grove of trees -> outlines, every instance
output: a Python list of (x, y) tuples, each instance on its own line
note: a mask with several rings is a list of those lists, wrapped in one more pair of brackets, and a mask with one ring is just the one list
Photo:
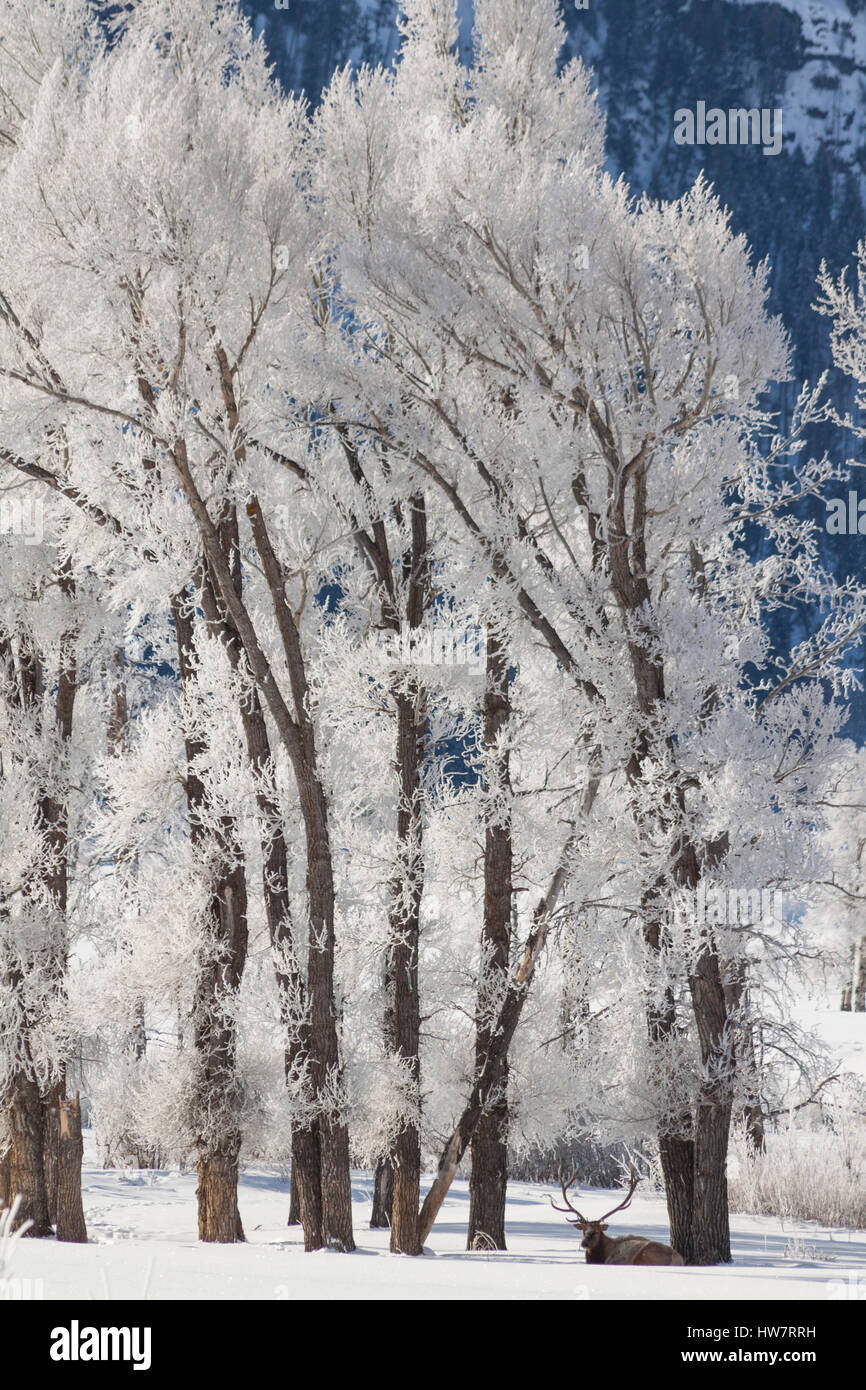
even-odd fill
[[(243, 1240), (236, 1185), (245, 1155), (288, 1161), (306, 1249), (353, 1250), (350, 1164), (376, 1169), (374, 1223), (390, 1226), (392, 1251), (419, 1255), (458, 1167), (471, 1169), (468, 1244), (502, 1247), (509, 1156), (589, 1138), (656, 1145), (675, 1245), (689, 1264), (730, 1260), (726, 1160), (732, 1123), (762, 1144), (764, 1119), (821, 1081), (785, 1010), (785, 990), (815, 954), (802, 904), (839, 883), (856, 899), (863, 841), (840, 830), (862, 783), (858, 750), (841, 736), (866, 624), (866, 590), (821, 566), (816, 532), (847, 471), (807, 448), (809, 427), (835, 419), (821, 382), (803, 385), (789, 436), (761, 403), (770, 384), (791, 379), (789, 340), (766, 310), (766, 275), (704, 181), (670, 204), (638, 197), (604, 170), (604, 125), (582, 64), (559, 65), (563, 28), (554, 0), (477, 0), (474, 64), (460, 65), (452, 0), (403, 0), (400, 53), (392, 69), (338, 70), (315, 108), (281, 91), (234, 0), (139, 0), (106, 22), (86, 0), (0, 0), (0, 497), (39, 526), (4, 528), (0, 552), (0, 1207), (19, 1194), (30, 1235), (86, 1240), (81, 1184), (80, 1071), (111, 1162), (196, 1158), (200, 1239)], [(854, 286), (826, 275), (817, 291), (838, 366), (866, 392), (866, 244)], [(808, 637), (784, 652), (769, 641), (771, 614), (787, 606), (808, 613)]]

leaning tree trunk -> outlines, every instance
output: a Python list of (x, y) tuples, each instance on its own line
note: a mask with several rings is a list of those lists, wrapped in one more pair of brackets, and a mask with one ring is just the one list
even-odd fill
[[(567, 878), (569, 857), (578, 842), (580, 832), (574, 831), (568, 838), (559, 864), (548, 888), (533, 913), (531, 929), (523, 949), (517, 970), (509, 978), (481, 1071), (476, 1073), (468, 1099), (456, 1126), (441, 1150), (434, 1181), (424, 1200), (419, 1217), (419, 1238), (422, 1244), (428, 1237), (465, 1153), (490, 1102), (495, 1078), (499, 1075), (502, 1062), (507, 1056), (527, 998), (537, 964), (547, 940), (552, 914)], [(599, 778), (591, 776), (582, 798), (577, 818), (582, 822), (592, 809), (599, 787)]]
[[(491, 1042), (491, 1028), (496, 1018), (496, 1003), (506, 986), (510, 951), (512, 899), (512, 853), (510, 761), (507, 747), (500, 746), (510, 714), (508, 665), (505, 650), (498, 637), (489, 631), (487, 642), (484, 724), (485, 747), (490, 769), (485, 790), (498, 808), (503, 798), (509, 807), (495, 810), (491, 800), (485, 836), (484, 883), (485, 888), (481, 972), (477, 1004), (476, 1043), (476, 1071), (482, 1071)], [(506, 1249), (505, 1226), (508, 1120), (508, 1052), (501, 1055), (491, 1074), (491, 1103), (482, 1115), (471, 1142), (470, 1200), (467, 1245), (468, 1250), (483, 1248)]]

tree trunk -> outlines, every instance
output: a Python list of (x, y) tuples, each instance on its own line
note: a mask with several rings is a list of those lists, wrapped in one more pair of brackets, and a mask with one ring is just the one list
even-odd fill
[[(486, 756), (490, 763), (485, 789), (489, 797), (495, 793), (508, 799), (510, 808), (503, 814), (488, 811), (485, 839), (484, 880), (485, 889), (482, 940), (482, 966), (477, 1005), (476, 1042), (476, 1071), (483, 1069), (491, 1041), (491, 1027), (496, 1017), (496, 1003), (506, 986), (510, 952), (512, 901), (512, 854), (510, 761), (508, 751), (499, 745), (510, 715), (508, 666), (506, 652), (497, 635), (490, 631), (487, 638), (484, 732)], [(506, 1250), (505, 1215), (507, 1176), (508, 1101), (508, 1056), (505, 1052), (491, 1071), (491, 1103), (481, 1118), (471, 1141), (470, 1201), (467, 1246), (469, 1250), (488, 1248)]]
[[(379, 1157), (375, 1171), (373, 1204), (370, 1223), (370, 1229), (390, 1229), (392, 1224), (394, 1183), (393, 1156), (389, 1153)], [(384, 1050), (387, 1056), (392, 1056), (396, 1048), (395, 1040), (394, 995), (391, 951), (389, 947), (385, 953), (385, 965), (383, 973), (383, 989), (385, 997), (385, 1005), (382, 1028)]]
[(670, 1231), (670, 1244), (683, 1258), (686, 1264), (693, 1264), (692, 1239), (694, 1204), (695, 1149), (694, 1140), (681, 1134), (663, 1134), (659, 1135), (659, 1151), (664, 1181)]
[(297, 1200), (304, 1233), (305, 1250), (309, 1252), (325, 1246), (323, 1223), (321, 1162), (320, 1156), (317, 1124), (294, 1130), (292, 1136), (293, 1160), (292, 1164), (293, 1184), (297, 1183)]
[(59, 1242), (87, 1243), (87, 1236), (82, 1197), (82, 1172), (83, 1150), (80, 1103), (77, 1094), (74, 1099), (60, 1099), (57, 1106), (52, 1112), (52, 1127), (56, 1133), (57, 1171), (56, 1220), (56, 1235)]
[(699, 1099), (695, 1119), (694, 1165), (694, 1207), (691, 1250), (687, 1262), (696, 1265), (712, 1265), (731, 1262), (728, 1196), (726, 1169), (731, 1111), (727, 1086), (722, 1086), (715, 1092), (708, 1088)]
[(59, 1204), (60, 1159), (59, 1107), (65, 1094), (65, 1084), (57, 1082), (41, 1097), (43, 1121), (43, 1164), (50, 1225), (57, 1227)]
[(291, 1163), (289, 1214), (287, 1224), (289, 1226), (301, 1225), (301, 1214), (299, 1184), (294, 1158), (292, 1158)]
[(243, 866), (239, 864), (220, 879), (211, 908), (211, 931), (204, 943), (205, 958), (198, 978), (194, 1008), (194, 1040), (199, 1066), (195, 1111), (198, 1126), (199, 1180), (197, 1191), (199, 1210), (199, 1231), (201, 1240), (233, 1242), (244, 1239), (237, 1207), (238, 1160), (241, 1138), (235, 1123), (236, 1041), (231, 1001), (239, 989), (247, 948), (246, 890)]
[(393, 1192), (393, 1163), (389, 1154), (378, 1160), (375, 1174), (373, 1203), (370, 1224), (370, 1229), (390, 1229), (392, 1222)]
[(397, 698), (398, 739), (397, 766), (400, 783), (400, 800), (398, 812), (398, 859), (393, 892), (395, 905), (392, 914), (390, 951), (394, 1006), (394, 1053), (402, 1061), (410, 1090), (405, 1100), (409, 1113), (396, 1136), (392, 1151), (393, 1185), (390, 1251), (416, 1256), (423, 1252), (418, 1236), (418, 1216), (420, 1197), (420, 1138), (418, 1125), (420, 1112), (420, 1009), (418, 983), (419, 920), (422, 885), (422, 861), (420, 807), (424, 720), (416, 718), (416, 706), (422, 698), (419, 691), (415, 696), (401, 695)]
[(211, 1243), (227, 1243), (243, 1242), (245, 1238), (238, 1207), (237, 1196), (240, 1135), (227, 1137), (219, 1150), (214, 1149), (200, 1155), (198, 1166), (198, 1231), (200, 1241)]
[(8, 1150), (0, 1157), (0, 1212), (10, 1207), (12, 1199), (11, 1192), (10, 1158)]
[[(691, 1263), (694, 1198), (694, 1157), (693, 1118), (690, 1112), (683, 1113), (670, 1103), (670, 1097), (664, 1097), (658, 1132), (658, 1142), (670, 1227), (670, 1242), (687, 1263)], [(675, 1034), (678, 1021), (677, 1007), (673, 991), (667, 987), (660, 1004), (651, 1004), (647, 1011), (647, 1027), (651, 1052), (663, 1055), (663, 1050)], [(656, 957), (661, 954), (663, 937), (657, 897), (650, 892), (643, 899), (643, 934), (645, 942)], [(662, 1062), (663, 1087), (674, 1081)]]
[(7, 1093), (7, 1117), (10, 1131), (9, 1168), (9, 1188), (12, 1199), (20, 1194), (21, 1202), (16, 1223), (19, 1227), (25, 1221), (33, 1222), (25, 1234), (30, 1237), (44, 1237), (52, 1234), (44, 1169), (44, 1129), (42, 1105), (36, 1081), (22, 1072), (12, 1078)]
[(866, 1012), (866, 934), (855, 942), (851, 949), (851, 974), (842, 991), (841, 1011)]
[(750, 1145), (755, 1152), (765, 1152), (765, 1127), (760, 1091), (760, 1072), (756, 1056), (754, 1033), (748, 1013), (747, 969), (745, 959), (729, 965), (725, 987), (725, 995), (728, 1014), (731, 1025), (735, 1027), (738, 1038), (737, 1050), (741, 1080), (748, 1082), (750, 1094), (743, 1104), (740, 1113)]
[[(239, 989), (245, 964), (248, 939), (246, 878), (233, 818), (221, 816), (218, 830), (205, 829), (202, 818), (208, 793), (193, 768), (203, 748), (199, 742), (186, 738), (187, 796), (191, 839), (213, 876), (210, 907), (195, 991), (193, 1013), (193, 1038), (199, 1067), (193, 1105), (199, 1156), (198, 1210), (200, 1239), (232, 1243), (244, 1237), (237, 1209), (237, 1180), (240, 1139), (235, 1120), (235, 1031), (231, 1004)], [(195, 680), (193, 627), (184, 595), (172, 599), (172, 613), (176, 629), (182, 688)]]
[(703, 1070), (695, 1116), (695, 1171), (691, 1263), (706, 1265), (731, 1262), (726, 1166), (732, 1108), (735, 1061), (719, 957), (712, 943), (708, 942), (689, 981), (696, 1024), (701, 1046)]
[[(701, 1048), (702, 1076), (693, 1127), (693, 1212), (688, 1233), (682, 1210), (689, 1189), (681, 1169), (685, 1154), (667, 1152), (677, 1190), (668, 1196), (672, 1227), (676, 1213), (677, 1248), (687, 1263), (711, 1264), (730, 1260), (727, 1202), (726, 1161), (735, 1063), (721, 966), (709, 924), (703, 922), (701, 953), (689, 979), (694, 1020)], [(656, 632), (643, 614), (652, 614), (652, 596), (649, 589), (645, 529), (647, 517), (647, 471), (644, 465), (633, 472), (632, 516), (626, 518), (626, 487), (612, 476), (609, 495), (608, 557), (612, 586), (623, 618), (637, 704), (642, 721), (627, 770), (629, 781), (636, 785), (654, 751), (654, 738), (650, 731), (666, 701), (665, 670), (657, 655)], [(658, 954), (664, 949), (664, 906), (670, 883), (694, 893), (702, 876), (695, 845), (683, 836), (673, 849), (670, 870), (645, 896), (644, 938)], [(637, 833), (651, 842), (687, 821), (683, 786), (676, 781), (651, 812), (636, 812)], [(665, 1006), (649, 1031), (660, 1040), (674, 1033), (676, 1008), (669, 989)], [(702, 593), (703, 579), (700, 557), (692, 553), (696, 597)], [(676, 748), (668, 737), (666, 750), (675, 769)], [(711, 710), (715, 696), (711, 690), (705, 696), (703, 710)], [(718, 857), (726, 851), (724, 835), (715, 849)], [(671, 1131), (666, 1116), (661, 1131)]]
[[(467, 1250), (506, 1249), (505, 1220), (507, 1185), (507, 1146), (508, 1110), (507, 1101), (503, 1098), (487, 1110), (482, 1116), (472, 1139), (471, 1150), (470, 1200)], [(502, 1064), (500, 1081), (496, 1083), (499, 1090), (507, 1083), (508, 1065), (505, 1059)]]

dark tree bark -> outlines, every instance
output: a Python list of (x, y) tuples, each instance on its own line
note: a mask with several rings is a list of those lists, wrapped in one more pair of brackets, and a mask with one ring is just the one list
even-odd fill
[(299, 1179), (296, 1173), (294, 1158), (291, 1163), (289, 1214), (287, 1224), (289, 1226), (301, 1225), (301, 1215), (299, 1185)]
[(687, 1262), (704, 1265), (730, 1262), (731, 1256), (726, 1165), (733, 1100), (733, 1080), (734, 1062), (720, 962), (716, 950), (710, 945), (702, 952), (689, 984), (701, 1051), (703, 1074), (699, 1088), (694, 1124), (695, 1147), (694, 1209), (691, 1250)]
[[(683, 1257), (686, 1263), (690, 1262), (694, 1205), (694, 1160), (693, 1115), (671, 1106), (666, 1108), (659, 1123), (658, 1142), (669, 1220), (671, 1244)], [(678, 1025), (676, 1002), (669, 987), (659, 1004), (650, 1004), (647, 1010), (647, 1028), (651, 1049), (659, 1053), (674, 1036)], [(646, 895), (643, 906), (643, 931), (645, 942), (657, 956), (662, 950), (662, 931), (657, 902), (652, 895)]]
[[(374, 1192), (370, 1224), (371, 1229), (390, 1229), (392, 1221), (394, 1182), (393, 1158), (390, 1152), (379, 1157), (376, 1167), (374, 1181)], [(385, 1052), (389, 1056), (395, 1052), (394, 1018), (394, 995), (391, 962), (391, 953), (388, 949), (385, 954), (385, 965), (383, 973), (383, 988), (385, 1003), (382, 1029)]]
[(393, 1163), (389, 1154), (379, 1159), (375, 1170), (373, 1203), (370, 1224), (370, 1229), (390, 1229), (392, 1220), (393, 1194)]
[(10, 1162), (8, 1148), (0, 1157), (0, 1211), (7, 1209), (11, 1206), (12, 1197), (11, 1193)]
[(7, 1119), (10, 1131), (9, 1168), (9, 1189), (12, 1197), (21, 1196), (21, 1202), (16, 1220), (18, 1228), (27, 1220), (32, 1223), (25, 1234), (30, 1238), (44, 1237), (52, 1234), (44, 1165), (44, 1121), (41, 1099), (36, 1081), (23, 1070), (13, 1078), (6, 1095)]
[(243, 1242), (245, 1238), (237, 1201), (238, 1175), (238, 1161), (240, 1146), (240, 1134), (230, 1136), (219, 1146), (211, 1145), (199, 1158), (197, 1187), (199, 1240), (211, 1243), (228, 1243)]
[[(426, 723), (424, 693), (414, 680), (409, 688), (396, 691), (397, 729), (396, 765), (400, 793), (397, 818), (397, 860), (392, 891), (391, 932), (389, 970), (393, 983), (395, 1055), (400, 1059), (412, 1090), (406, 1100), (412, 1112), (398, 1131), (393, 1148), (393, 1187), (390, 1249), (394, 1252), (415, 1255), (423, 1253), (418, 1231), (421, 1168), (419, 1123), (420, 1105), (420, 1005), (418, 979), (420, 912), (423, 884), (423, 861), (421, 807), (421, 781)], [(406, 595), (406, 614), (410, 635), (421, 627), (429, 599), (429, 584), (426, 512), (422, 494), (410, 498), (411, 544), (403, 558), (403, 578)]]
[(323, 1218), (322, 1175), (318, 1123), (294, 1129), (292, 1136), (293, 1179), (297, 1184), (297, 1201), (304, 1233), (305, 1250), (309, 1252), (324, 1247), (325, 1243)]
[(58, 1082), (41, 1095), (43, 1123), (43, 1162), (49, 1218), (52, 1227), (57, 1227), (59, 1204), (59, 1171), (60, 1165), (58, 1117), (60, 1104), (65, 1093), (65, 1087), (62, 1082)]
[[(512, 836), (510, 812), (489, 815), (485, 835), (484, 878), (485, 895), (482, 940), (482, 975), (477, 1002), (476, 1049), (476, 1071), (482, 1071), (491, 1042), (491, 1027), (495, 1018), (495, 1002), (506, 985), (510, 953), (513, 886), (512, 879)], [(495, 1098), (480, 1119), (471, 1143), (470, 1199), (467, 1249), (492, 1248), (506, 1250), (505, 1213), (507, 1184), (508, 1086), (508, 1052), (491, 1071), (491, 1095)], [(508, 663), (505, 648), (492, 629), (487, 636), (486, 677), (484, 704), (484, 735), (487, 758), (496, 760), (485, 791), (491, 793), (491, 782), (510, 799), (510, 761), (507, 748), (494, 753), (510, 716)]]
[(56, 1234), (58, 1241), (77, 1243), (87, 1243), (87, 1236), (82, 1197), (82, 1172), (83, 1150), (80, 1103), (77, 1095), (71, 1099), (60, 1099), (56, 1108), (51, 1111), (51, 1124), (56, 1130), (57, 1169)]
[[(236, 1043), (231, 1003), (239, 988), (246, 958), (248, 930), (245, 871), (235, 825), (229, 816), (221, 817), (217, 833), (206, 829), (202, 819), (207, 793), (194, 769), (196, 759), (204, 750), (197, 740), (186, 738), (187, 800), (192, 841), (210, 867), (212, 882), (210, 908), (193, 1003), (193, 1040), (198, 1062), (197, 1089), (194, 1100), (199, 1158), (198, 1206), (199, 1236), (202, 1241), (228, 1243), (244, 1239), (237, 1206), (238, 1157), (241, 1139), (234, 1120)], [(194, 680), (194, 635), (185, 595), (172, 599), (172, 614), (176, 631), (182, 688)]]

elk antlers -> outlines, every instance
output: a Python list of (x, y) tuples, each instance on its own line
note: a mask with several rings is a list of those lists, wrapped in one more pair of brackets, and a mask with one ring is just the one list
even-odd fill
[(573, 1185), (577, 1176), (576, 1172), (566, 1181), (561, 1171), (559, 1177), (562, 1194), (566, 1206), (558, 1206), (551, 1196), (549, 1199), (553, 1208), (558, 1211), (563, 1212), (570, 1224), (585, 1226), (604, 1223), (608, 1217), (628, 1207), (640, 1179), (632, 1167), (630, 1171), (630, 1184), (628, 1192), (624, 1200), (619, 1204), (599, 1218), (596, 1222), (589, 1222), (573, 1205), (568, 1196), (568, 1191)]
[(612, 1209), (599, 1219), (602, 1223), (608, 1217), (624, 1209), (629, 1206), (634, 1192), (641, 1178), (635, 1172), (633, 1168), (630, 1169), (630, 1184), (628, 1192), (624, 1200), (617, 1206)]
[[(553, 1209), (565, 1213), (569, 1224), (585, 1226), (589, 1224), (571, 1203), (568, 1196), (568, 1189), (573, 1185), (577, 1176), (576, 1171), (566, 1182), (561, 1171), (559, 1177), (562, 1194), (566, 1205), (563, 1207), (558, 1205), (549, 1197)], [(573, 1215), (574, 1219), (568, 1215), (569, 1210)]]

